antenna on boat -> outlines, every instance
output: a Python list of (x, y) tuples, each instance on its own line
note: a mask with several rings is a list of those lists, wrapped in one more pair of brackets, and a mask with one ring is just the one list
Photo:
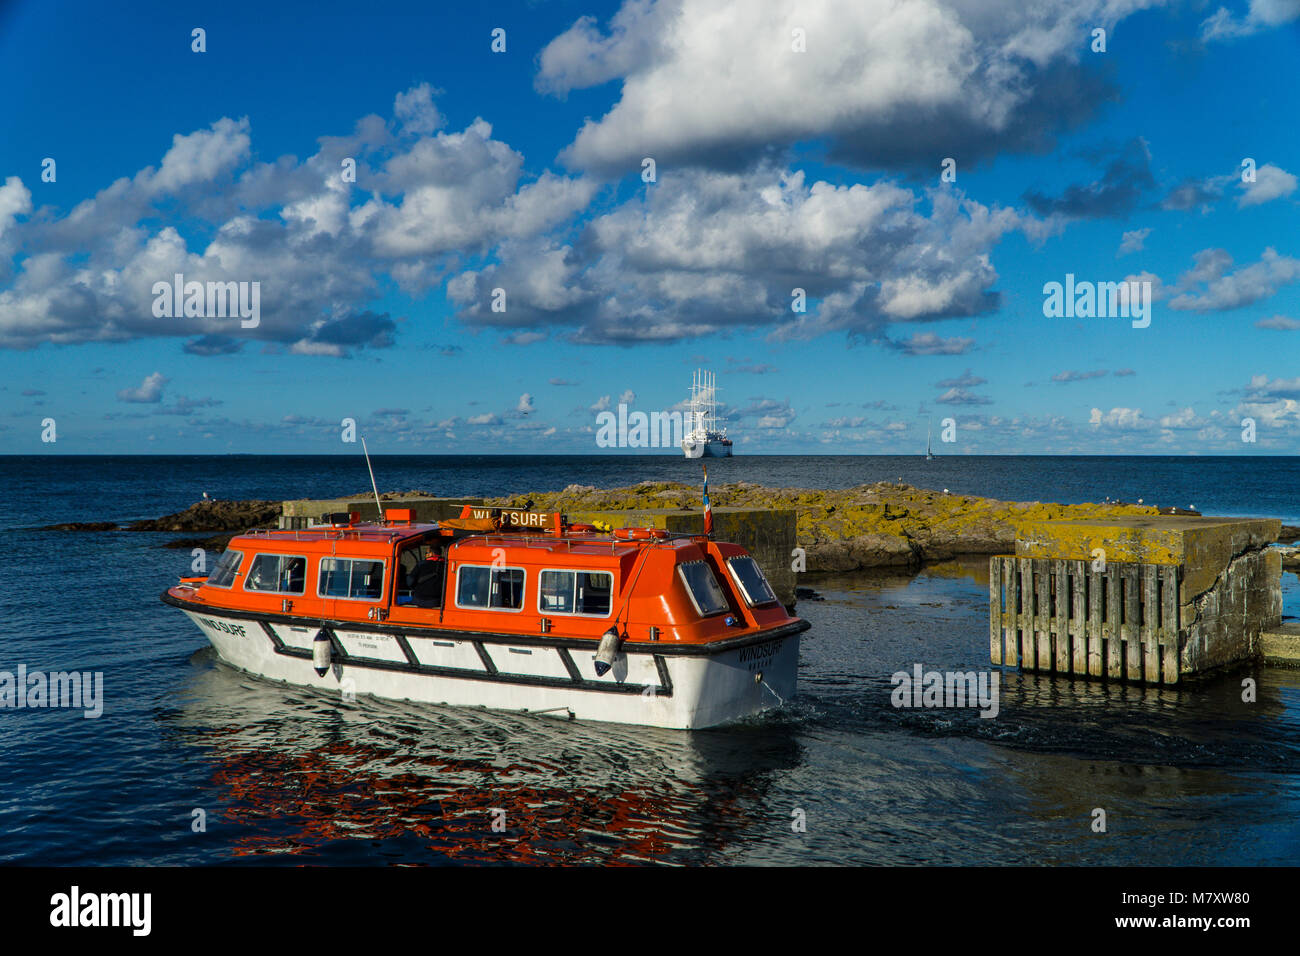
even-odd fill
[(369, 457), (364, 436), (362, 436), (363, 449), (370, 477), (378, 511), (378, 521), (382, 524), (384, 517), (384, 513), (382, 505), (375, 481), (373, 470)]

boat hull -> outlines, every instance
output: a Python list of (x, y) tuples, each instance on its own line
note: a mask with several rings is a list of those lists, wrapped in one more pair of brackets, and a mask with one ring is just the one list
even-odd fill
[(732, 457), (732, 446), (717, 440), (701, 441), (686, 439), (681, 443), (686, 459), (698, 459), (704, 457)]
[[(193, 620), (225, 663), (260, 677), (334, 692), (455, 706), (479, 706), (497, 710), (543, 712), (563, 717), (681, 729), (717, 726), (762, 713), (795, 696), (800, 632), (809, 626), (801, 621), (693, 653), (679, 645), (625, 645), (608, 674), (598, 677), (594, 671), (595, 643), (508, 635), (483, 635), (395, 629), (344, 622), (306, 622), (225, 611), (210, 607), (195, 609), (174, 601)], [(331, 663), (324, 675), (318, 675), (312, 661), (312, 642), (323, 628), (331, 646)]]

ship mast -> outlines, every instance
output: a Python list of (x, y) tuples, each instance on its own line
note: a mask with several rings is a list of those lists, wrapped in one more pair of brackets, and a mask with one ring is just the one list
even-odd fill
[(716, 429), (715, 393), (714, 390), (714, 374), (711, 372), (706, 373), (707, 399), (707, 410), (706, 433), (713, 433)]

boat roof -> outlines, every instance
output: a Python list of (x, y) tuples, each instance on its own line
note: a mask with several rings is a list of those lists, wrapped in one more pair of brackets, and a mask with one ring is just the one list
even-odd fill
[(503, 548), (521, 548), (567, 554), (587, 554), (608, 556), (614, 549), (631, 551), (644, 546), (654, 546), (675, 548), (691, 546), (702, 536), (682, 535), (673, 535), (663, 538), (635, 539), (617, 539), (609, 535), (573, 534), (559, 536), (549, 535), (529, 535), (516, 532), (478, 532), (456, 542), (457, 551), (461, 551), (475, 547), (490, 549)]
[(636, 549), (649, 545), (677, 548), (693, 545), (700, 535), (674, 534), (658, 538), (626, 539), (580, 532), (560, 534), (519, 531), (485, 531), (442, 528), (437, 522), (409, 523), (397, 524), (360, 524), (345, 526), (320, 525), (301, 529), (261, 529), (248, 531), (234, 537), (229, 546), (233, 548), (242, 540), (283, 546), (315, 543), (333, 545), (344, 541), (367, 546), (396, 546), (402, 542), (419, 538), (438, 531), (460, 550), (477, 546), (492, 548), (523, 548), (571, 554), (609, 555), (611, 551)]
[(436, 523), (403, 524), (397, 525), (362, 524), (349, 526), (316, 526), (300, 529), (259, 529), (247, 531), (235, 536), (231, 543), (241, 539), (252, 539), (280, 542), (336, 542), (342, 540), (372, 543), (389, 543), (418, 537), (440, 529)]

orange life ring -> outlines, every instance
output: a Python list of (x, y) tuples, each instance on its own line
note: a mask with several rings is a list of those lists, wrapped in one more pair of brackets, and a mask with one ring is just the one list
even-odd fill
[(614, 530), (614, 536), (622, 540), (635, 540), (662, 539), (668, 537), (668, 532), (663, 529), (655, 528), (630, 528), (626, 527)]

